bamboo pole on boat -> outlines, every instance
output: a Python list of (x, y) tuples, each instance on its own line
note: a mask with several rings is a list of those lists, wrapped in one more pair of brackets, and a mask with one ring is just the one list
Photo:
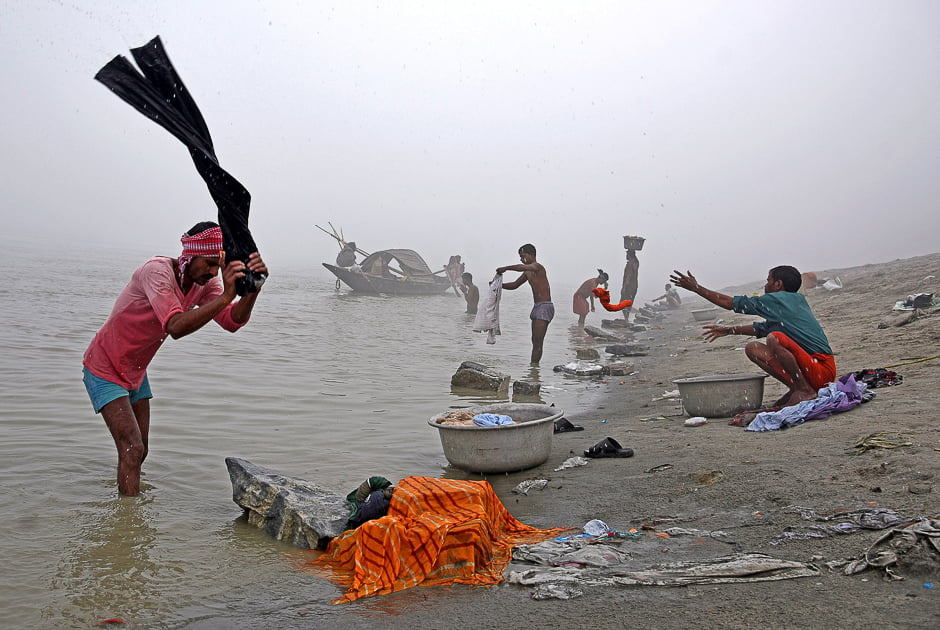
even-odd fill
[[(316, 227), (336, 240), (341, 246), (345, 246), (347, 242), (344, 238), (343, 235), (334, 228), (331, 223), (328, 223), (333, 231), (331, 232), (325, 229), (318, 225), (314, 225)], [(356, 252), (364, 256), (368, 256), (371, 254), (363, 250), (357, 246), (355, 249)]]

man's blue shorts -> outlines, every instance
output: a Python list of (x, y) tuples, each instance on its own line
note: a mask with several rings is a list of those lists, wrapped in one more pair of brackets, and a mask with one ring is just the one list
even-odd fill
[(148, 399), (153, 397), (150, 387), (148, 378), (146, 374), (139, 388), (132, 390), (128, 390), (119, 385), (96, 376), (90, 372), (87, 368), (83, 368), (83, 380), (94, 409), (95, 413), (100, 413), (101, 408), (110, 402), (124, 396), (128, 396), (131, 404), (142, 399)]

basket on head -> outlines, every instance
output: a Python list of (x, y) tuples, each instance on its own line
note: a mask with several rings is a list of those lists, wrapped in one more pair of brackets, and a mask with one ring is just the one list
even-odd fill
[(624, 235), (624, 248), (630, 250), (642, 250), (646, 238), (635, 236)]

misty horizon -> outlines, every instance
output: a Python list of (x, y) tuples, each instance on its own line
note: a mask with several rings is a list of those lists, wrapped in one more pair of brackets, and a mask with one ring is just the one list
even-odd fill
[[(603, 268), (616, 295), (624, 265), (623, 235), (636, 234), (648, 239), (640, 257), (640, 295), (657, 294), (673, 269), (690, 270), (707, 286), (718, 288), (760, 280), (773, 265), (792, 264), (804, 272), (874, 263), (937, 252), (940, 122), (937, 116), (940, 5), (928, 2), (727, 2), (423, 5), (284, 5), (161, 2), (149, 7), (115, 3), (15, 4), (0, 8), (0, 68), (12, 94), (1, 106), (7, 162), (0, 176), (5, 242), (65, 250), (81, 245), (151, 254), (177, 255), (179, 235), (198, 221), (215, 217), (215, 208), (183, 145), (92, 79), (104, 63), (158, 35), (207, 120), (221, 165), (252, 192), (251, 230), (276, 279), (279, 267), (320, 271), (339, 251), (334, 240), (314, 227), (331, 223), (364, 249), (414, 248), (434, 270), (459, 253), (478, 284), (488, 281), (497, 266), (515, 264), (519, 245), (533, 242), (554, 286), (575, 286)], [(553, 295), (559, 306), (571, 297)]]

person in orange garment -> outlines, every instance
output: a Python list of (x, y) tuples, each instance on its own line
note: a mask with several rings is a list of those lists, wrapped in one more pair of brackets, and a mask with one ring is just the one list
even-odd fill
[(593, 289), (598, 286), (602, 285), (606, 288), (609, 277), (603, 270), (598, 269), (598, 276), (589, 279), (583, 282), (573, 295), (573, 312), (579, 316), (578, 324), (579, 328), (583, 328), (585, 324), (587, 313), (595, 311), (594, 296)]
[(802, 281), (799, 271), (791, 266), (776, 266), (768, 272), (763, 296), (730, 296), (702, 287), (690, 272), (682, 273), (675, 270), (670, 278), (675, 285), (693, 292), (718, 306), (735, 312), (763, 316), (766, 320), (738, 326), (706, 325), (704, 336), (708, 342), (727, 335), (736, 334), (754, 335), (759, 338), (766, 337), (766, 343), (755, 341), (748, 342), (745, 347), (746, 356), (767, 373), (786, 385), (789, 391), (772, 406), (776, 408), (794, 405), (817, 397), (818, 390), (836, 379), (836, 364), (827, 337), (804, 297), (799, 291)]

